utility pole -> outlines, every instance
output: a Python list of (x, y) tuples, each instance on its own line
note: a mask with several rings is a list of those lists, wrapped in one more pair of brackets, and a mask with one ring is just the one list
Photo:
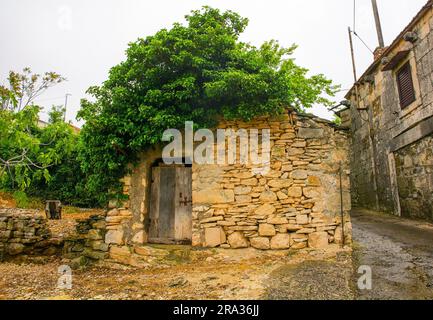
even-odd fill
[(350, 28), (351, 27), (348, 27), (349, 39), (351, 54), (352, 62), (353, 74), (354, 78), (354, 82), (356, 83), (358, 79), (357, 78), (356, 64), (354, 50), (353, 43), (352, 32)]
[(65, 108), (64, 115), (64, 122), (66, 122), (66, 114), (68, 99), (69, 95), (70, 96), (72, 95), (68, 93), (65, 95), (65, 99), (64, 110)]
[(372, 3), (374, 15), (376, 26), (377, 33), (378, 37), (379, 45), (380, 48), (384, 48), (385, 46), (383, 34), (382, 29), (379, 12), (377, 2), (376, 0), (372, 0)]

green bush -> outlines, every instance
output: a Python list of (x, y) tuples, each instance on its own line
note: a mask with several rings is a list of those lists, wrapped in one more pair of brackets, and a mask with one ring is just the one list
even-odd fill
[(29, 204), (29, 199), (27, 195), (24, 191), (16, 191), (13, 193), (13, 197), (15, 201), (18, 208), (28, 208)]
[(44, 203), (41, 199), (34, 197), (30, 197), (23, 191), (16, 191), (14, 192), (13, 192), (12, 196), (16, 203), (16, 207), (18, 208), (27, 209), (36, 209), (40, 210), (44, 208)]

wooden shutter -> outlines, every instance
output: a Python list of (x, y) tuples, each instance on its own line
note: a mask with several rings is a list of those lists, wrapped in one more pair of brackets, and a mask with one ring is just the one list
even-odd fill
[(404, 65), (398, 70), (397, 75), (397, 82), (399, 93), (401, 108), (406, 108), (416, 100), (414, 86), (412, 76), (410, 63), (408, 62)]

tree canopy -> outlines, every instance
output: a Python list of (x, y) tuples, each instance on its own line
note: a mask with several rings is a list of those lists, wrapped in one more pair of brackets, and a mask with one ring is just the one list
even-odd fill
[(78, 116), (86, 121), (81, 135), (85, 147), (82, 151), (83, 168), (88, 175), (88, 189), (105, 194), (109, 187), (119, 192), (121, 186), (118, 180), (125, 174), (127, 164), (135, 161), (139, 152), (151, 145), (161, 141), (162, 133), (168, 128), (182, 128), (185, 121), (193, 121), (199, 127), (213, 127), (218, 118), (249, 120), (257, 116), (280, 113), (288, 106), (303, 110), (317, 103), (328, 105), (332, 103), (325, 97), (333, 95), (336, 88), (324, 75), (308, 76), (308, 70), (297, 65), (292, 56), (296, 46), (284, 48), (275, 41), (269, 41), (258, 47), (240, 41), (239, 37), (247, 26), (248, 20), (234, 12), (205, 7), (186, 15), (186, 24), (176, 23), (169, 29), (162, 29), (155, 34), (131, 43), (126, 51), (126, 60), (111, 69), (108, 78), (102, 86), (89, 88), (88, 93), (93, 96), (92, 102), (84, 99)]

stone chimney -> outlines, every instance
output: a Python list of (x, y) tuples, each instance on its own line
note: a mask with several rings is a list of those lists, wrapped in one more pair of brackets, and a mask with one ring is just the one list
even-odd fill
[(374, 61), (375, 61), (381, 58), (383, 54), (388, 48), (389, 47), (377, 47), (374, 52)]

